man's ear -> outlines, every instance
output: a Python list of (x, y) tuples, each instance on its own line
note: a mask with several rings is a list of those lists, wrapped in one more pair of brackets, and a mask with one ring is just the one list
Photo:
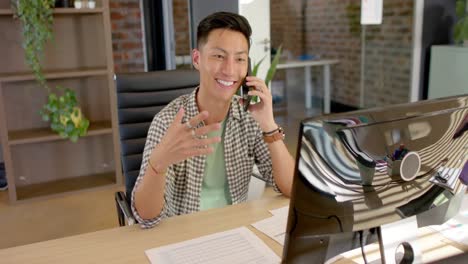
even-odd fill
[(192, 52), (192, 63), (194, 67), (198, 70), (199, 70), (200, 53), (201, 52), (197, 49), (193, 49)]

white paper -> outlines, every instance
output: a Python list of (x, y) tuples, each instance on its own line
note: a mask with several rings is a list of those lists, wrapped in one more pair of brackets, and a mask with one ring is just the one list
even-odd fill
[(285, 216), (287, 217), (289, 212), (289, 206), (285, 206), (277, 209), (269, 210), (269, 211), (272, 215), (276, 215)]
[(272, 217), (262, 220), (252, 224), (252, 226), (258, 230), (276, 241), (280, 244), (284, 246), (285, 234), (286, 230), (288, 213), (289, 207), (287, 206), (281, 208), (269, 211), (274, 215)]
[(434, 229), (439, 232), (447, 238), (451, 240), (468, 246), (468, 195), (465, 195), (460, 209), (458, 214), (448, 221), (441, 225), (436, 225), (430, 227)]
[(373, 25), (380, 24), (382, 23), (383, 9), (383, 0), (361, 0), (361, 24), (364, 25)]
[(255, 234), (245, 227), (241, 227), (233, 230), (217, 233), (178, 243), (147, 250), (145, 252), (151, 263), (178, 264), (203, 264), (234, 263), (232, 264), (256, 263), (260, 264), (265, 263), (280, 263), (280, 258), (259, 238)]

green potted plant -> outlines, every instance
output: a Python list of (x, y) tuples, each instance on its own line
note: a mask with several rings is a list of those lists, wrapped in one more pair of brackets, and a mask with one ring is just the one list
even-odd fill
[[(273, 78), (276, 72), (277, 66), (278, 65), (282, 50), (282, 45), (280, 45), (272, 61), (269, 70), (268, 68), (267, 74), (264, 80), (267, 85), (267, 87)], [(267, 56), (264, 56), (258, 63), (254, 63), (254, 66), (252, 70), (252, 74), (253, 76), (257, 76), (258, 70), (261, 64), (265, 58)]]
[(455, 25), (453, 34), (454, 38), (456, 44), (463, 44), (464, 46), (468, 46), (468, 13), (466, 7), (466, 0), (457, 0), (456, 3), (456, 15), (458, 20)]
[(82, 113), (80, 108), (74, 91), (59, 86), (54, 90), (62, 93), (59, 95), (50, 88), (44, 75), (40, 61), (43, 57), (43, 52), (46, 42), (53, 38), (52, 25), (53, 27), (53, 14), (54, 0), (12, 0), (11, 3), (15, 16), (20, 20), (22, 27), (23, 46), (25, 53), (25, 58), (27, 63), (33, 72), (39, 85), (47, 91), (47, 102), (43, 107), (40, 113), (44, 121), (50, 122), (50, 128), (64, 138), (69, 138), (72, 142), (76, 142), (80, 136), (86, 135), (89, 126), (89, 122)]
[[(282, 50), (282, 45), (280, 45), (275, 55), (267, 72), (266, 76), (264, 80), (267, 86), (269, 86), (271, 81), (275, 75), (281, 54)], [(255, 63), (254, 62), (254, 66), (252, 70), (252, 76), (257, 76), (258, 70), (260, 66), (266, 57), (265, 55), (259, 62)], [(256, 95), (252, 97), (252, 102), (258, 102), (259, 100)]]

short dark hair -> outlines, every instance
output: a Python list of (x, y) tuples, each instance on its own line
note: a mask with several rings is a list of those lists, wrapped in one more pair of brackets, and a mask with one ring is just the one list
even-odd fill
[(227, 12), (216, 12), (204, 18), (199, 24), (197, 30), (197, 48), (198, 48), (207, 41), (210, 32), (216, 29), (227, 29), (235, 31), (242, 33), (245, 37), (247, 41), (249, 50), (250, 48), (250, 38), (252, 31), (250, 25), (245, 17), (238, 14)]

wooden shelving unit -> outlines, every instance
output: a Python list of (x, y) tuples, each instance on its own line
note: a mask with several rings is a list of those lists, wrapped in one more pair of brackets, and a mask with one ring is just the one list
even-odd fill
[(115, 172), (111, 171), (111, 172), (91, 175), (87, 175), (73, 178), (69, 179), (64, 179), (42, 183), (33, 184), (17, 188), (17, 192), (18, 200), (31, 199), (38, 197), (51, 196), (65, 192), (69, 192), (78, 191), (86, 189), (93, 189), (111, 185), (115, 184)]
[[(77, 9), (73, 8), (56, 8), (54, 11), (54, 15), (71, 14), (101, 14), (105, 11), (104, 10), (103, 8), (96, 8), (92, 9), (86, 8)], [(0, 11), (0, 15), (9, 16), (7, 15), (12, 15), (14, 14), (11, 8), (1, 8)]]
[(46, 101), (47, 93), (37, 84), (34, 76), (24, 60), (24, 52), (21, 46), (22, 41), (20, 24), (10, 8), (10, 0), (0, 0), (0, 67), (0, 135), (9, 188), (9, 199), (11, 203), (59, 195), (66, 193), (104, 187), (122, 183), (120, 164), (114, 81), (111, 34), (108, 0), (97, 1), (96, 9), (58, 8), (54, 10), (54, 41), (47, 44), (42, 64), (46, 79), (51, 87), (61, 86), (69, 88), (75, 91), (84, 115), (91, 121), (87, 135), (79, 139), (77, 143), (63, 139), (49, 128), (49, 124), (41, 120), (39, 110)]
[[(35, 128), (33, 129), (29, 129), (17, 131), (13, 131), (9, 132), (9, 145), (29, 144), (34, 143), (46, 142), (50, 141), (61, 140), (62, 138), (48, 128)], [(99, 135), (112, 134), (112, 127), (110, 121), (91, 122), (86, 137)]]
[[(50, 80), (57, 79), (76, 78), (85, 77), (100, 76), (104, 76), (108, 74), (108, 70), (105, 68), (94, 68), (96, 69), (88, 68), (83, 68), (81, 69), (68, 70), (56, 71), (44, 72), (46, 79)], [(0, 74), (0, 82), (4, 83), (9, 82), (27, 81), (36, 80), (33, 74), (29, 72), (22, 73), (18, 72), (13, 74)]]

